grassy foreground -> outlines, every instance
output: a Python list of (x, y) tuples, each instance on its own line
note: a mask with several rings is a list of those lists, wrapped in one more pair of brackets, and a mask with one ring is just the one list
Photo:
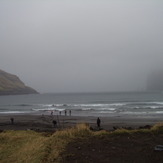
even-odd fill
[[(156, 125), (150, 129), (129, 130), (121, 129), (117, 130), (113, 132), (101, 131), (97, 131), (95, 132), (90, 130), (88, 125), (84, 124), (80, 124), (75, 127), (70, 129), (66, 129), (62, 131), (58, 131), (52, 134), (44, 133), (39, 133), (32, 131), (4, 131), (0, 133), (0, 162), (3, 163), (47, 163), (54, 162), (58, 163), (65, 162), (97, 162), (109, 162), (118, 162), (117, 158), (114, 159), (114, 157), (118, 156), (120, 160), (124, 160), (124, 162), (127, 162), (126, 156), (128, 158), (128, 162), (132, 162), (132, 157), (138, 156), (135, 154), (141, 154), (144, 152), (149, 152), (151, 162), (156, 161), (163, 162), (163, 153), (159, 154), (155, 157), (155, 153), (151, 158), (151, 152), (153, 152), (153, 147), (162, 141), (163, 145), (163, 124)], [(138, 159), (139, 162), (148, 162), (148, 155), (143, 159), (142, 155), (140, 160)], [(133, 147), (138, 147), (134, 149), (133, 156), (131, 152)], [(126, 155), (129, 154), (130, 156)], [(97, 160), (100, 159), (101, 161)]]

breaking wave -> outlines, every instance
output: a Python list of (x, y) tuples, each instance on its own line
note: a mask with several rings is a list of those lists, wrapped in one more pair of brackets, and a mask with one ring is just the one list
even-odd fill
[(148, 114), (163, 114), (163, 102), (159, 102), (155, 101), (154, 102), (150, 102), (146, 101), (148, 102), (122, 102), (104, 103), (86, 103), (80, 104), (68, 103), (56, 104), (58, 103), (50, 104), (29, 104), (21, 103), (23, 104), (5, 105), (1, 105), (0, 108), (0, 113), (3, 114), (16, 114), (25, 113), (23, 114), (30, 113), (34, 113), (38, 114), (45, 113), (49, 114), (52, 110), (54, 113), (63, 112), (66, 110), (72, 110), (72, 112), (78, 114), (76, 115), (80, 115), (80, 113), (87, 115), (94, 114), (102, 114), (106, 116), (109, 114), (131, 114), (135, 115), (135, 114), (139, 115)]

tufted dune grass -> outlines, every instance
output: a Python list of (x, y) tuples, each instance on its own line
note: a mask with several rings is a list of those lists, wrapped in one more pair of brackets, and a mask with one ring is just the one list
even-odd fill
[(97, 131), (95, 132), (89, 129), (89, 125), (87, 124), (78, 124), (78, 125), (72, 128), (62, 130), (54, 132), (53, 134), (44, 133), (40, 133), (33, 131), (4, 131), (0, 133), (0, 162), (3, 163), (11, 163), (9, 162), (18, 163), (46, 163), (55, 162), (57, 163), (62, 162), (63, 158), (63, 153), (66, 153), (66, 147), (70, 144), (78, 139), (82, 140), (83, 139), (93, 138), (95, 137), (100, 139), (104, 139), (107, 137), (119, 137), (127, 135), (142, 134), (142, 135), (147, 134), (155, 135), (156, 136), (159, 134), (163, 134), (163, 124), (158, 124), (154, 126), (150, 129), (139, 129), (133, 130), (119, 129), (115, 131), (110, 132), (102, 130), (101, 131)]

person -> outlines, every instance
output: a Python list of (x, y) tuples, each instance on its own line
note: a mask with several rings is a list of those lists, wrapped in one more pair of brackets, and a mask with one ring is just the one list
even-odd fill
[(65, 109), (65, 117), (67, 115), (67, 111)]
[(61, 115), (61, 111), (59, 111), (60, 117)]
[(53, 111), (51, 111), (51, 116), (53, 116)]
[(97, 119), (97, 125), (100, 129), (100, 125), (101, 121), (99, 117)]
[(11, 122), (11, 124), (14, 124), (14, 118), (10, 118)]
[(71, 110), (69, 110), (69, 114), (71, 117)]
[(55, 128), (57, 124), (57, 121), (55, 120), (52, 121), (54, 126)]

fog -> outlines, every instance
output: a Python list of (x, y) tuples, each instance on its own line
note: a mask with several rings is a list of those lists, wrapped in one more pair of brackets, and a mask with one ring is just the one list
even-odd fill
[(16, 0), (0, 0), (0, 69), (17, 75), (25, 84), (34, 88), (41, 93), (50, 92), (81, 92), (126, 91), (141, 91), (145, 90), (147, 77), (152, 71), (163, 69), (163, 31), (163, 1), (159, 0), (76, 0), (33, 0), (24, 1)]

